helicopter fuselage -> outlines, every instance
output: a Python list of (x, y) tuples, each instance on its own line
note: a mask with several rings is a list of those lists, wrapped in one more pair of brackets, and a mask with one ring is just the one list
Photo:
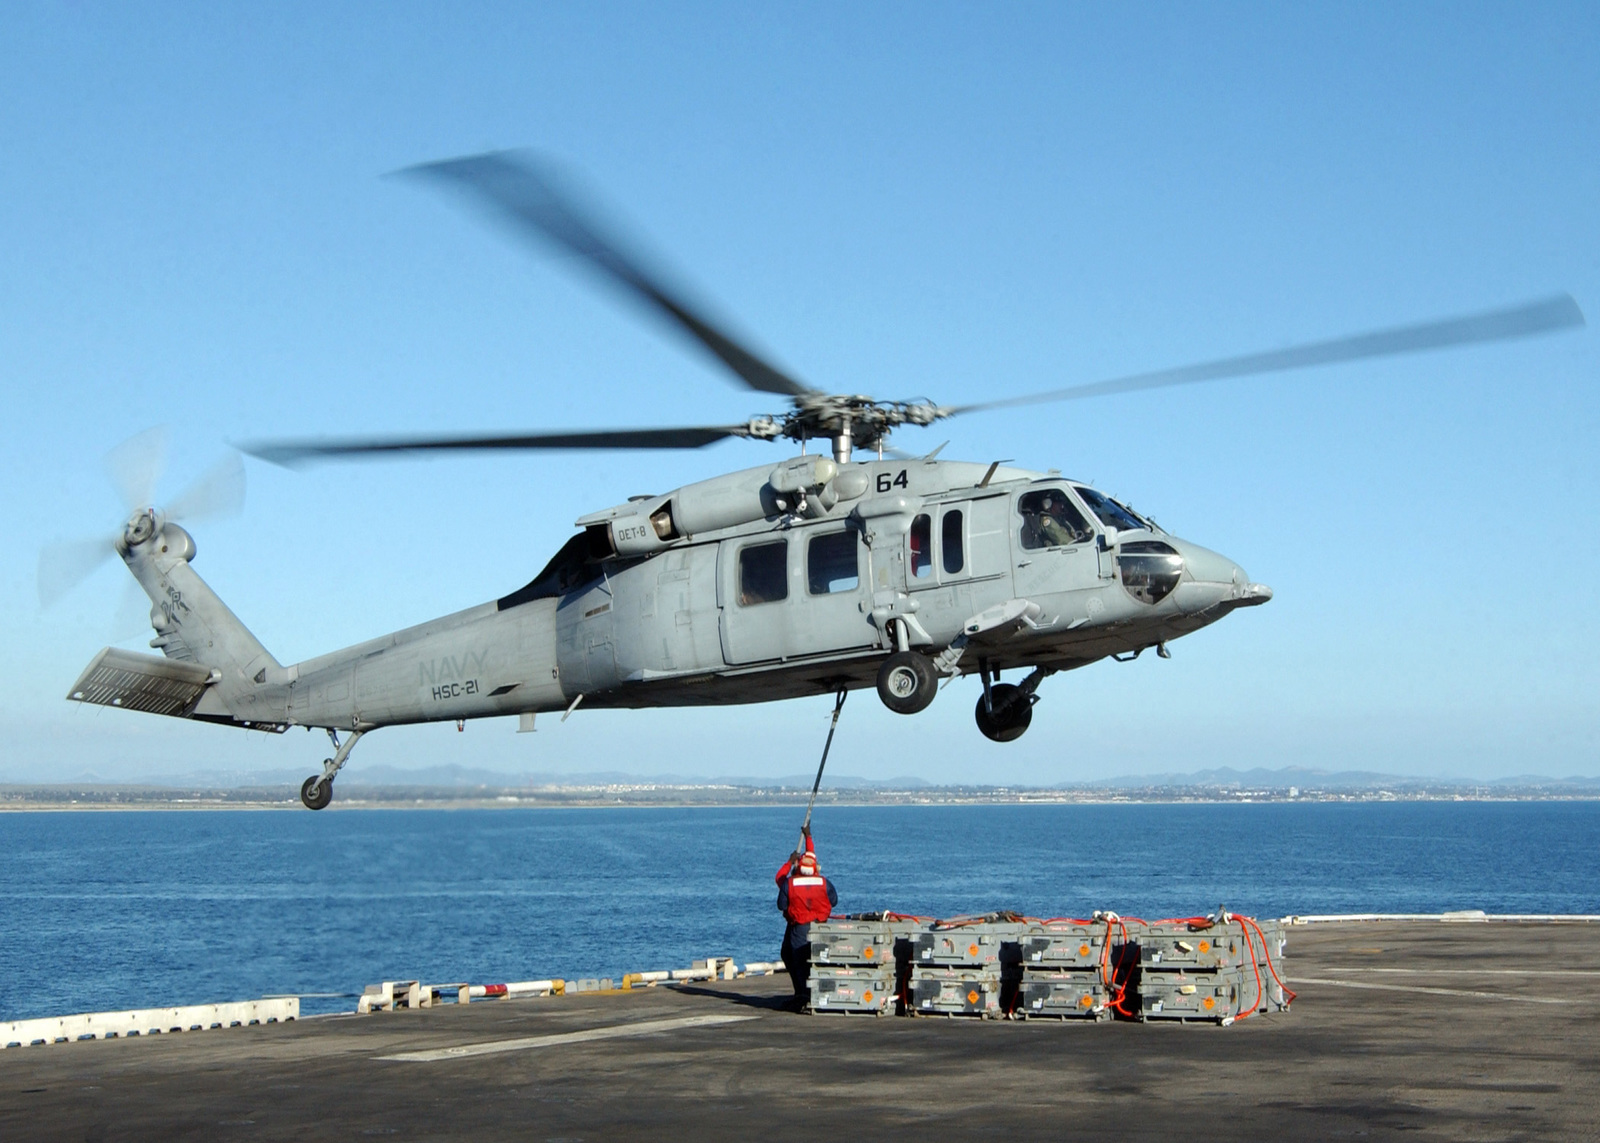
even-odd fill
[[(362, 735), (379, 727), (572, 710), (742, 704), (875, 687), (889, 709), (912, 715), (933, 701), (941, 679), (976, 672), (985, 686), (975, 712), (979, 731), (996, 742), (1012, 741), (1028, 728), (1039, 682), (1055, 672), (1155, 648), (1272, 596), (1230, 560), (1176, 537), (1091, 487), (1051, 474), (930, 458), (854, 463), (805, 454), (775, 466), (733, 473), (581, 517), (576, 533), (532, 582), (500, 599), (301, 663), (282, 666), (193, 570), (196, 544), (184, 529), (148, 508), (130, 518), (115, 547), (152, 601), (151, 620), (163, 658), (105, 648), (68, 692), (72, 700), (279, 733), (293, 726), (328, 729), (336, 751), (301, 788), (301, 801), (314, 810), (330, 804), (333, 779)], [(1019, 683), (1000, 682), (1003, 670), (1031, 669)]]
[[(803, 458), (805, 487), (764, 466), (581, 518), (585, 529), (533, 583), (505, 598), (271, 673), (273, 719), (290, 724), (360, 729), (389, 725), (589, 708), (721, 705), (776, 700), (871, 685), (885, 654), (908, 648), (951, 658), (945, 674), (1037, 667), (1067, 669), (1161, 645), (1271, 596), (1229, 559), (1167, 534), (1139, 517), (1135, 528), (1105, 523), (1085, 497), (1099, 495), (1078, 482), (1017, 469), (939, 460), (877, 461), (839, 466), (823, 458)], [(1038, 508), (1048, 497), (1074, 531), (1041, 535)], [(684, 524), (720, 522), (712, 509), (750, 519), (692, 532)], [(673, 518), (666, 538), (660, 536), (663, 509)]]

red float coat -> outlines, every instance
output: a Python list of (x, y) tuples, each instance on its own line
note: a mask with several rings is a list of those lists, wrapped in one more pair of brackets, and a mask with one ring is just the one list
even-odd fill
[[(785, 918), (792, 924), (805, 924), (829, 919), (836, 894), (827, 880), (818, 873), (807, 875), (801, 874), (792, 861), (784, 863), (774, 878), (780, 889), (780, 902)], [(806, 853), (814, 854), (812, 840), (806, 837)]]

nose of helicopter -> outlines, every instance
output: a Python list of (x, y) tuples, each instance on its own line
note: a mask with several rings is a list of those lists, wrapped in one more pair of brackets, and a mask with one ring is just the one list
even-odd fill
[(1179, 542), (1176, 546), (1183, 558), (1190, 580), (1181, 587), (1181, 601), (1186, 610), (1203, 610), (1221, 604), (1229, 604), (1233, 607), (1257, 606), (1270, 600), (1274, 594), (1268, 585), (1252, 582), (1241, 566), (1221, 554), (1188, 542)]

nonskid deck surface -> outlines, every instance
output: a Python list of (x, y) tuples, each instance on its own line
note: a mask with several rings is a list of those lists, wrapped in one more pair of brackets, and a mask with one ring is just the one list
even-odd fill
[(381, 1013), (150, 1039), (59, 1044), (0, 1053), (0, 1139), (503, 1139), (536, 1140), (863, 1138), (1178, 1138), (1211, 1131), (1227, 1139), (1345, 1137), (1472, 1140), (1589, 1137), (1600, 1117), (1600, 925), (1426, 922), (1319, 925), (1289, 930), (1288, 976), (1300, 995), (1291, 1012), (1250, 1018), (1232, 1027), (808, 1016), (780, 1011), (790, 985), (779, 977)]

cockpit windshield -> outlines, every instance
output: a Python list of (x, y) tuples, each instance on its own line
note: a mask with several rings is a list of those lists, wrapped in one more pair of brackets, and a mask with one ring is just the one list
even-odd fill
[(1074, 486), (1074, 490), (1104, 526), (1121, 530), (1150, 529), (1151, 525), (1125, 506), (1091, 488), (1084, 486)]

